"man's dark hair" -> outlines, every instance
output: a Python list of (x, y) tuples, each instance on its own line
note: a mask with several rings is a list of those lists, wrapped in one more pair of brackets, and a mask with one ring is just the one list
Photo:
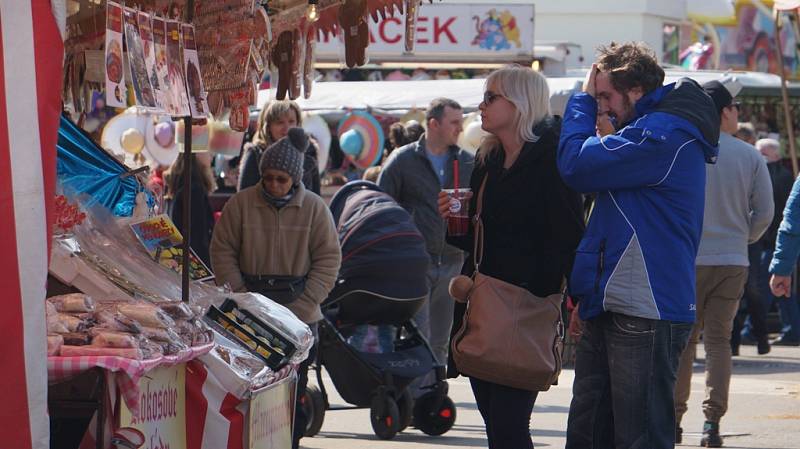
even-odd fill
[(462, 109), (461, 105), (455, 101), (447, 98), (437, 98), (432, 101), (428, 107), (426, 114), (426, 123), (431, 119), (435, 119), (440, 122), (443, 116), (444, 116), (445, 108), (448, 107), (452, 109), (458, 110)]
[(597, 63), (600, 71), (608, 73), (613, 87), (621, 93), (625, 93), (636, 87), (641, 87), (645, 95), (663, 85), (665, 75), (664, 71), (660, 66), (653, 50), (641, 42), (630, 42), (619, 44), (613, 42), (609, 45), (599, 47)]

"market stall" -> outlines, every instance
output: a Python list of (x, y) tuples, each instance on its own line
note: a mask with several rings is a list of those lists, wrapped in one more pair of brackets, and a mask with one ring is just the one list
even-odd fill
[[(276, 98), (310, 96), (316, 32), (329, 33), (338, 27), (346, 28), (344, 63), (353, 67), (367, 61), (366, 21), (387, 14), (406, 14), (407, 50), (411, 50), (418, 0), (276, 0), (268, 3), (249, 0), (204, 1), (130, 0), (123, 2), (88, 0), (28, 0), (0, 3), (2, 92), (0, 104), (0, 165), (6, 185), (0, 204), (6, 217), (2, 239), (7, 305), (3, 326), (8, 332), (3, 377), (7, 385), (23, 385), (10, 391), (0, 413), (6, 420), (0, 435), (8, 447), (43, 448), (65, 441), (47, 441), (47, 381), (51, 381), (51, 417), (58, 406), (93, 418), (96, 424), (80, 437), (82, 447), (109, 447), (111, 437), (134, 444), (138, 438), (148, 438), (148, 447), (226, 447), (206, 440), (206, 433), (186, 433), (187, 425), (227, 426), (232, 447), (285, 447), (285, 437), (291, 434), (293, 366), (305, 357), (310, 333), (287, 310), (256, 294), (239, 298), (189, 275), (208, 269), (191, 259), (190, 242), (170, 231), (162, 235), (153, 255), (147, 237), (161, 222), (159, 192), (148, 190), (145, 175), (148, 166), (174, 162), (181, 148), (189, 161), (196, 129), (212, 118), (238, 132), (247, 126), (248, 108), (255, 103), (257, 85), (267, 72), (278, 87)], [(113, 144), (96, 149), (108, 125), (118, 114), (133, 116), (133, 125), (109, 131)], [(58, 194), (56, 198), (56, 139), (59, 122)], [(89, 394), (83, 403), (77, 395), (83, 386)], [(282, 355), (277, 359), (264, 355), (271, 350)], [(50, 276), (45, 284), (51, 244)]]

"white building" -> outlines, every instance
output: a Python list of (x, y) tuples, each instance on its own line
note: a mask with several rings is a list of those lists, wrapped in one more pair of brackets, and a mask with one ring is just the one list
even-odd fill
[[(538, 46), (553, 41), (568, 41), (580, 45), (587, 66), (594, 59), (595, 51), (599, 45), (612, 42), (639, 41), (645, 42), (655, 50), (660, 60), (665, 48), (665, 27), (678, 26), (687, 20), (687, 0), (617, 0), (613, 1), (583, 0), (536, 0), (535, 41)], [(568, 68), (573, 68), (575, 63), (568, 57)]]

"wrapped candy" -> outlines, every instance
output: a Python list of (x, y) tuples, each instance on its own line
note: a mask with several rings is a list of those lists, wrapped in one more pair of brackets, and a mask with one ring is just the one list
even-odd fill
[(47, 355), (52, 356), (59, 355), (60, 349), (64, 342), (63, 336), (59, 335), (48, 335), (47, 340)]
[(95, 304), (93, 299), (89, 296), (79, 293), (62, 295), (50, 297), (46, 300), (53, 305), (58, 312), (71, 313), (81, 313), (90, 312), (95, 309)]
[(119, 312), (125, 316), (137, 322), (143, 326), (161, 328), (167, 328), (175, 326), (174, 320), (162, 310), (155, 306), (148, 304), (123, 304), (118, 307)]

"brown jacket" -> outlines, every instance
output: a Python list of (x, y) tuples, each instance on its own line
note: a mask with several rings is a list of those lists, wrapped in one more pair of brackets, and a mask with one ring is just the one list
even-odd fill
[(228, 283), (234, 291), (247, 291), (241, 274), (260, 275), (307, 276), (305, 290), (299, 298), (286, 306), (305, 323), (314, 323), (322, 318), (319, 305), (323, 302), (334, 285), (341, 262), (341, 253), (336, 229), (330, 212), (321, 198), (300, 186), (288, 204), (279, 210), (265, 200), (259, 183), (236, 194), (226, 203), (219, 221), (215, 226), (210, 250), (212, 268), (219, 286)]

